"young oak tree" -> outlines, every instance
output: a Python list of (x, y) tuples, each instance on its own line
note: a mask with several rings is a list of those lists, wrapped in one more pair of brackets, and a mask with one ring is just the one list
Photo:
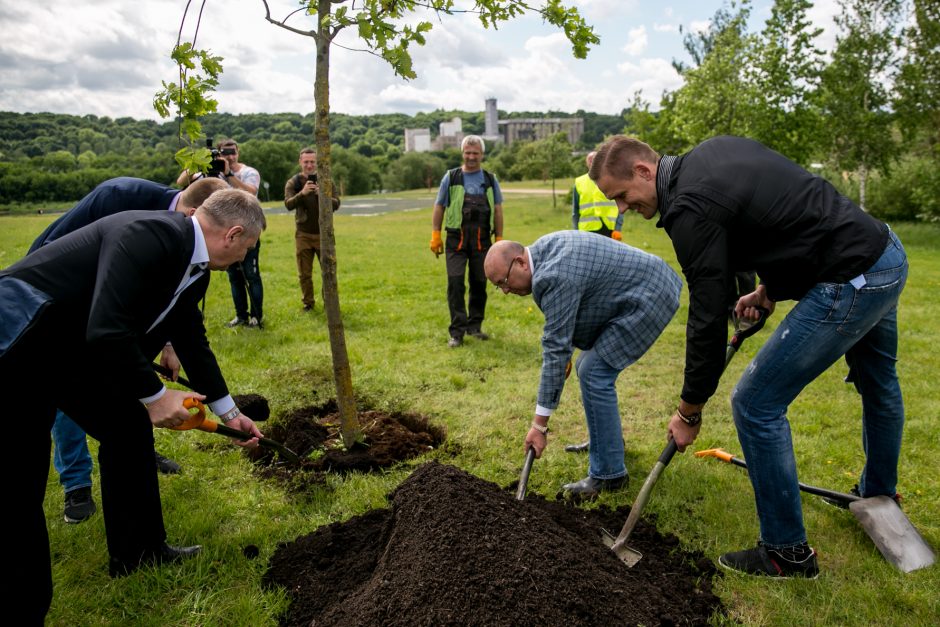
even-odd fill
[[(457, 14), (474, 14), (485, 28), (497, 28), (500, 23), (531, 13), (539, 14), (545, 21), (562, 30), (572, 45), (574, 57), (585, 58), (590, 46), (599, 43), (599, 39), (574, 7), (565, 6), (560, 0), (547, 0), (539, 7), (517, 0), (419, 0), (309, 0), (280, 20), (272, 17), (268, 0), (260, 0), (265, 8), (265, 19), (276, 27), (313, 39), (316, 51), (315, 92), (315, 139), (318, 161), (322, 286), (333, 361), (333, 370), (344, 446), (351, 447), (361, 436), (340, 308), (336, 270), (336, 253), (331, 199), (334, 189), (329, 129), (330, 49), (340, 32), (354, 29), (366, 52), (382, 57), (397, 75), (405, 79), (415, 78), (409, 46), (426, 44), (425, 36), (433, 27), (431, 20), (414, 21), (419, 11), (437, 19)], [(182, 42), (182, 24), (180, 38), (171, 56), (180, 68), (179, 84), (163, 82), (163, 90), (155, 96), (154, 107), (166, 118), (175, 105), (181, 122), (180, 132), (194, 147), (201, 134), (198, 117), (217, 109), (217, 101), (210, 98), (222, 69), (221, 58), (195, 48), (195, 42)], [(207, 148), (183, 148), (176, 156), (182, 167), (197, 167), (206, 172), (211, 157)], [(303, 15), (315, 16), (315, 28), (307, 30), (287, 23), (292, 19)], [(198, 64), (203, 74), (196, 73)]]

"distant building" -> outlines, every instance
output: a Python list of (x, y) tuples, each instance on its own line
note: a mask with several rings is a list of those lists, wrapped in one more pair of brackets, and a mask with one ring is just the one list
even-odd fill
[(439, 135), (432, 141), (431, 145), (434, 150), (443, 150), (447, 148), (460, 147), (464, 134), (462, 131), (462, 118), (454, 116), (449, 122), (441, 122), (439, 129)]
[(584, 131), (584, 123), (583, 118), (519, 118), (498, 121), (500, 136), (507, 146), (517, 141), (533, 141), (546, 139), (560, 132), (565, 133), (570, 144), (574, 145), (579, 141)]
[(416, 128), (414, 129), (405, 129), (405, 152), (428, 152), (431, 148), (430, 130), (426, 128)]
[(485, 117), (484, 121), (485, 127), (483, 139), (488, 142), (494, 142), (501, 141), (501, 137), (499, 131), (497, 102), (496, 98), (488, 98), (485, 102)]
[[(500, 142), (510, 145), (517, 141), (533, 141), (546, 139), (560, 132), (565, 133), (569, 142), (573, 145), (579, 141), (584, 132), (584, 119), (579, 117), (565, 118), (522, 118), (498, 120), (497, 98), (487, 98), (485, 104), (484, 133), (482, 137), (488, 144)], [(450, 121), (440, 123), (438, 136), (431, 140), (429, 129), (405, 129), (405, 152), (421, 152), (451, 148), (459, 148), (464, 136), (461, 117), (453, 117)]]

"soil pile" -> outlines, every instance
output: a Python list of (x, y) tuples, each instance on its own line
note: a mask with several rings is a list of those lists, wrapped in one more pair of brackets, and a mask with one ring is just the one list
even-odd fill
[(660, 536), (646, 521), (639, 522), (630, 543), (644, 554), (643, 560), (630, 570), (600, 541), (600, 527), (619, 532), (627, 511), (583, 510), (533, 495), (520, 503), (509, 492), (451, 466), (430, 462), (420, 467), (390, 495), (390, 508), (372, 511), (343, 523), (332, 524), (278, 547), (270, 562), (264, 583), (285, 586), (293, 600), (281, 623), (285, 625), (686, 625), (705, 625), (722, 604), (711, 591), (714, 564), (700, 555), (680, 552), (676, 538)]

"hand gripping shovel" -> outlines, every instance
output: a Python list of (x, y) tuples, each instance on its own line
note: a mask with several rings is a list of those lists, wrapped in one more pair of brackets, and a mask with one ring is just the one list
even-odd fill
[[(859, 521), (866, 532), (886, 560), (905, 573), (932, 565), (936, 560), (934, 552), (893, 499), (887, 496), (878, 496), (865, 498), (809, 485), (799, 482), (799, 489), (804, 492), (847, 504), (848, 508)], [(747, 469), (745, 460), (734, 456), (722, 449), (711, 449), (695, 452), (695, 457), (713, 457), (731, 464)]]
[[(610, 533), (602, 529), (602, 536), (605, 543), (628, 567), (632, 567), (642, 559), (642, 554), (637, 550), (627, 546), (627, 542), (640, 516), (650, 497), (653, 487), (677, 451), (677, 446), (674, 441), (670, 439), (640, 490), (623, 527), (618, 536), (614, 538)], [(755, 321), (740, 319), (735, 319), (735, 331), (727, 346), (724, 367), (726, 368), (744, 340), (758, 332), (764, 325), (769, 312), (763, 308), (758, 308), (761, 316)]]
[[(171, 427), (175, 430), (187, 430), (196, 429), (207, 432), (214, 433), (245, 441), (256, 437), (249, 433), (220, 424), (210, 419), (206, 418), (204, 405), (196, 399), (189, 398), (184, 400), (184, 407), (190, 410), (197, 410), (191, 413), (190, 418), (177, 427)], [(301, 458), (294, 452), (282, 444), (266, 438), (261, 437), (258, 444), (273, 449), (285, 459), (291, 462), (300, 462)]]

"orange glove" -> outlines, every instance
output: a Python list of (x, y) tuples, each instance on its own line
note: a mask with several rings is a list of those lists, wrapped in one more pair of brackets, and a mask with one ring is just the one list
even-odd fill
[(617, 241), (622, 241), (622, 235), (620, 231), (614, 230), (611, 234), (612, 239), (616, 240)]
[(444, 249), (440, 230), (432, 230), (432, 235), (429, 246), (431, 251), (438, 257), (443, 253)]

